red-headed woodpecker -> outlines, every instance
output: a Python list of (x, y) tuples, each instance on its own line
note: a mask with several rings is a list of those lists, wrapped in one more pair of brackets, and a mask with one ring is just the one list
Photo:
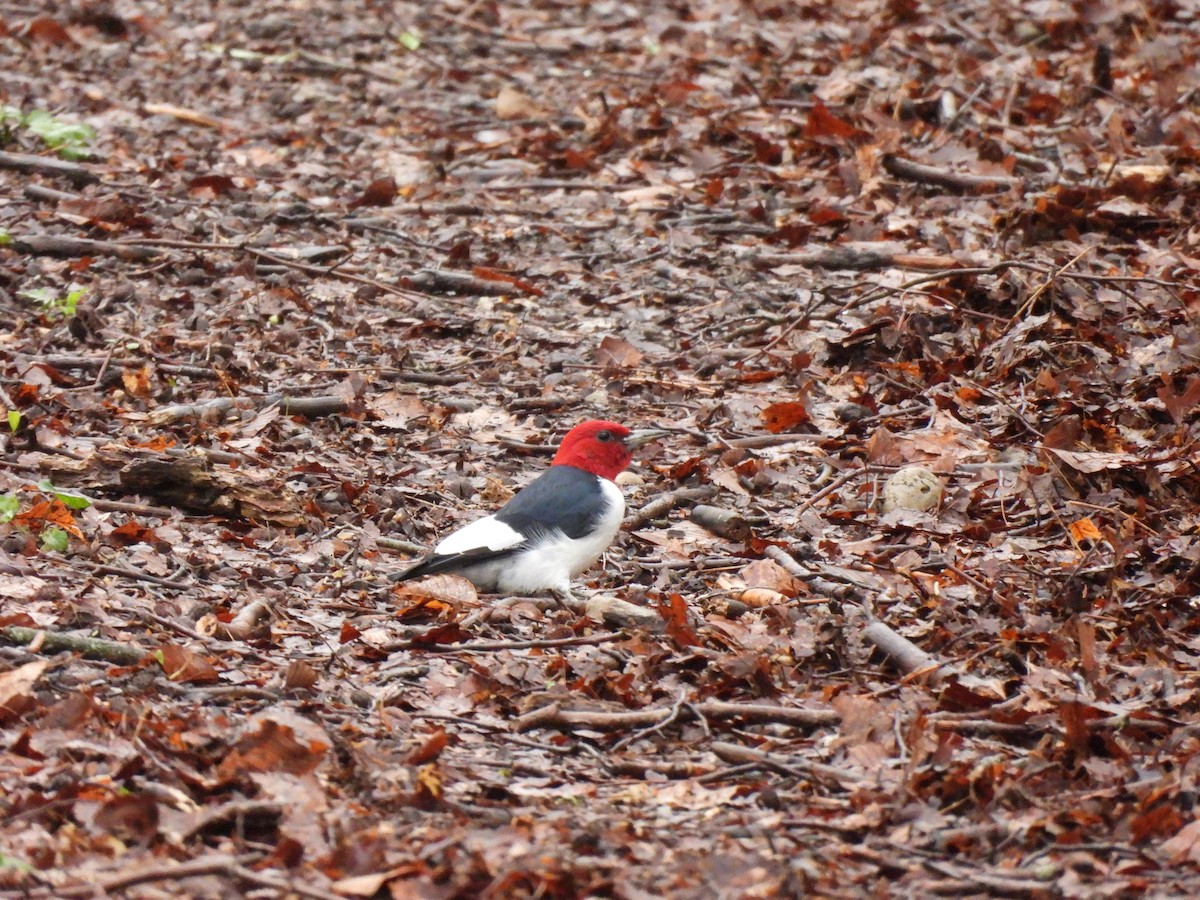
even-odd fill
[(568, 431), (549, 468), (495, 513), (464, 526), (441, 540), (429, 556), (391, 579), (398, 582), (441, 572), (464, 576), (485, 592), (524, 594), (548, 590), (563, 596), (570, 596), (569, 580), (593, 564), (605, 551), (618, 532), (626, 508), (622, 494), (613, 480), (632, 462), (632, 449), (669, 433), (658, 430), (633, 431), (612, 421), (585, 421)]

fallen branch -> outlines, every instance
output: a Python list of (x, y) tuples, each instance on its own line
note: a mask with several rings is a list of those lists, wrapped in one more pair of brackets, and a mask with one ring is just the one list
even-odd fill
[(128, 261), (147, 262), (159, 258), (162, 254), (157, 249), (122, 243), (48, 234), (18, 235), (13, 234), (11, 244), (14, 248), (23, 253), (72, 258), (96, 256), (111, 256)]
[(770, 253), (756, 252), (748, 256), (748, 261), (757, 268), (761, 269), (792, 265), (806, 268), (838, 270), (872, 270), (894, 268), (941, 271), (961, 268), (964, 264), (954, 257), (925, 255), (885, 250), (868, 246), (838, 246), (817, 251), (784, 253)]
[[(532, 711), (513, 721), (513, 729), (519, 731), (542, 727), (557, 727), (569, 730), (578, 727), (607, 731), (653, 726), (672, 713), (672, 708), (656, 707), (634, 710), (611, 711), (575, 709), (564, 709), (558, 704), (550, 704)], [(815, 710), (759, 704), (743, 704), (711, 700), (698, 703), (683, 704), (678, 715), (679, 720), (694, 720), (698, 714), (708, 719), (737, 719), (756, 723), (773, 722), (804, 728), (823, 727), (839, 724), (841, 715), (831, 710)]]
[(91, 505), (96, 509), (101, 511), (120, 512), (132, 515), (169, 519), (176, 513), (174, 509), (124, 501), (117, 501), (100, 498), (91, 498)]
[(243, 410), (260, 409), (276, 405), (287, 415), (314, 417), (344, 413), (350, 410), (352, 402), (340, 397), (326, 396), (299, 398), (290, 398), (278, 393), (273, 393), (260, 398), (220, 398), (188, 404), (179, 404), (163, 407), (152, 411), (147, 419), (155, 425), (169, 424), (184, 418), (195, 417), (201, 418), (223, 414), (233, 409)]
[[(512, 295), (515, 285), (507, 281), (492, 280), (481, 278), (469, 273), (449, 270), (426, 269), (404, 279), (407, 285), (425, 293), (436, 294), (444, 293), (471, 296), (493, 296)], [(529, 292), (516, 288), (524, 293)]]
[(51, 653), (66, 651), (77, 652), (86, 659), (96, 659), (120, 665), (136, 665), (151, 651), (102, 639), (79, 634), (69, 634), (50, 632), (40, 629), (17, 626), (0, 627), (0, 640), (26, 647), (30, 652)]
[(79, 194), (60, 190), (40, 184), (30, 183), (23, 186), (23, 194), (29, 199), (52, 202), (75, 201), (81, 198)]
[(940, 684), (949, 676), (953, 674), (953, 670), (893, 630), (886, 623), (877, 620), (871, 622), (863, 631), (863, 637), (890, 658), (906, 676), (906, 681), (921, 678), (927, 679), (930, 684), (935, 686)]
[(80, 164), (56, 158), (27, 154), (0, 152), (0, 168), (58, 177), (64, 177), (78, 184), (94, 183), (100, 180), (99, 175), (91, 169)]
[(557, 639), (534, 639), (522, 641), (482, 641), (466, 643), (440, 645), (434, 644), (420, 644), (416, 641), (401, 641), (386, 645), (380, 649), (389, 653), (413, 648), (419, 646), (427, 652), (447, 654), (451, 653), (492, 652), (507, 650), (541, 649), (602, 644), (622, 639), (624, 635), (614, 632), (580, 636)]

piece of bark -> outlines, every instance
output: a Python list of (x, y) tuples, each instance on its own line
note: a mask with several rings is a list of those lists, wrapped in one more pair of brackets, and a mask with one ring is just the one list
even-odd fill
[(585, 606), (586, 615), (591, 619), (613, 627), (637, 626), (661, 629), (665, 624), (657, 611), (616, 598), (602, 595), (595, 595), (588, 599)]
[(265, 600), (257, 599), (247, 604), (227, 623), (223, 623), (217, 627), (218, 632), (223, 631), (228, 638), (236, 640), (246, 640), (251, 638), (269, 637), (270, 631), (269, 623), (270, 611), (270, 606)]
[(128, 492), (152, 496), (167, 505), (220, 516), (266, 522), (284, 527), (297, 527), (304, 523), (303, 504), (300, 498), (287, 488), (277, 483), (256, 484), (250, 481), (248, 470), (226, 471), (211, 471), (203, 461), (186, 459), (148, 459), (131, 463), (120, 472), (120, 484)]

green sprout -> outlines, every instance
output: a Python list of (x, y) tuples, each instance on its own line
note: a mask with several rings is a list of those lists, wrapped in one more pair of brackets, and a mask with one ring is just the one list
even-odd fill
[(96, 137), (94, 129), (83, 123), (66, 122), (43, 110), (35, 110), (25, 113), (15, 107), (0, 104), (0, 123), (6, 130), (12, 127), (21, 128), (40, 138), (47, 147), (65, 159), (76, 160), (90, 156), (90, 148)]
[(42, 531), (40, 537), (41, 545), (43, 550), (62, 552), (66, 552), (69, 546), (69, 534), (64, 530), (56, 526), (49, 526)]
[(56, 291), (50, 288), (38, 288), (20, 292), (21, 296), (33, 300), (38, 303), (51, 318), (59, 317), (70, 318), (76, 314), (79, 302), (86, 296), (86, 290), (77, 288), (70, 291), (64, 296), (59, 295)]

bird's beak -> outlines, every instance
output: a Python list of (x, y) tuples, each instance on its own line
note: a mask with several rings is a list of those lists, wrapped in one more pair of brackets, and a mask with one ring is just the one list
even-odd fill
[(628, 436), (625, 437), (623, 442), (627, 448), (635, 448), (657, 439), (669, 436), (670, 432), (658, 429), (645, 429), (631, 432)]

